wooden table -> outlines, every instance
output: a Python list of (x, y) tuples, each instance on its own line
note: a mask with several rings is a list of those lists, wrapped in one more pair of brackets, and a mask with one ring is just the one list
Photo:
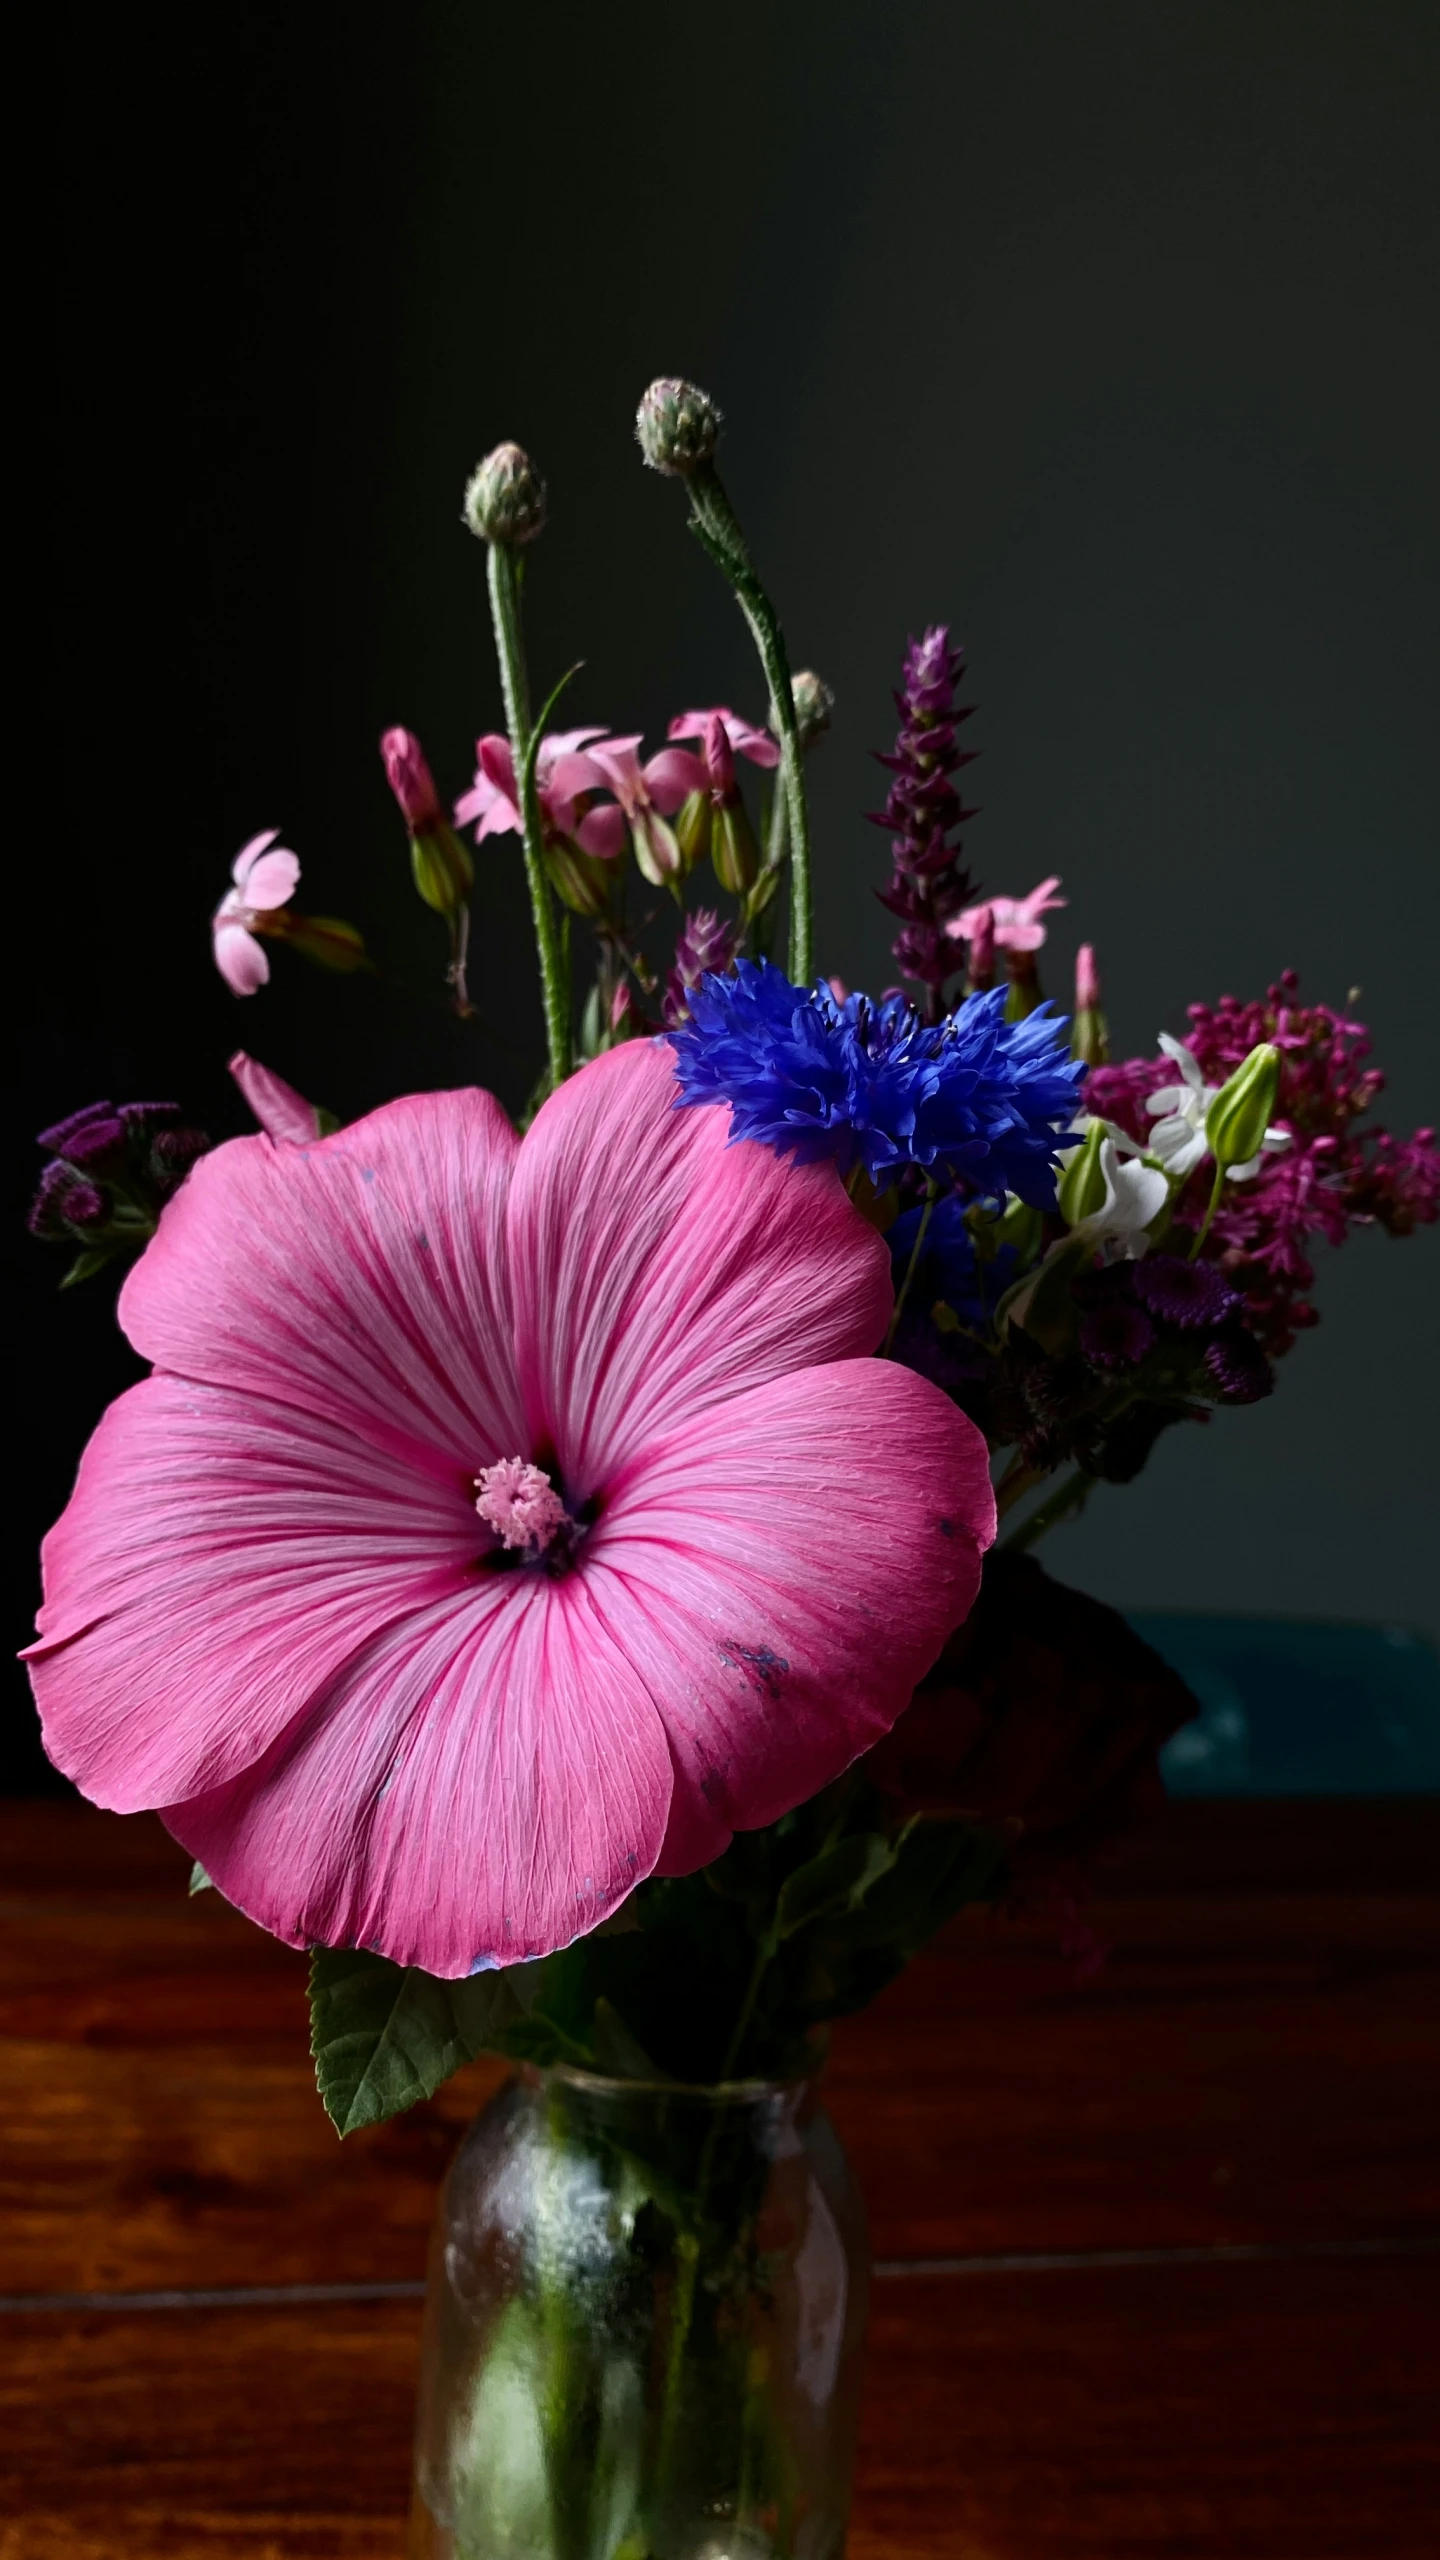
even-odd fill
[[(1176, 1807), (1168, 1838), (1127, 1856), (1096, 1912), (1112, 1956), (1099, 1984), (1077, 1990), (1045, 1934), (968, 1916), (835, 2043), (829, 2097), (869, 2195), (877, 2281), (853, 2560), (1434, 2560), (1440, 2549), (1440, 1803), (1419, 1803)], [(300, 1961), (208, 1896), (186, 1901), (186, 1861), (156, 1823), (41, 1802), (0, 1807), (0, 2446), (0, 2556), (13, 2560), (399, 2560), (421, 2273), (435, 2187), (459, 2129), (498, 2075), (479, 2065), (410, 2117), (338, 2144), (312, 2093)]]

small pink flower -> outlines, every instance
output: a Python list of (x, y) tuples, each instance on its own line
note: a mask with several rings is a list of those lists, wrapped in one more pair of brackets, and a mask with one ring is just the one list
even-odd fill
[(1099, 1011), (1102, 1001), (1102, 993), (1094, 947), (1087, 942), (1081, 945), (1077, 952), (1075, 966), (1075, 1012), (1079, 1013)]
[(993, 906), (986, 904), (968, 911), (972, 924), (969, 936), (969, 976), (977, 987), (988, 988), (993, 978), (995, 945), (995, 922)]
[(269, 1137), (280, 1143), (313, 1144), (320, 1134), (320, 1114), (293, 1087), (242, 1050), (234, 1053), (227, 1066), (256, 1120)]
[[(474, 786), (455, 804), (455, 824), (462, 826), (475, 822), (476, 843), (497, 832), (523, 832), (512, 753), (508, 738), (490, 732), (476, 742), (477, 770)], [(547, 828), (559, 835), (573, 832), (573, 793), (567, 793), (557, 768), (569, 762), (586, 745), (605, 736), (603, 728), (589, 727), (545, 736), (538, 751), (536, 768), (538, 797)], [(577, 779), (577, 788), (587, 787)]]
[(981, 917), (988, 911), (993, 923), (995, 947), (1004, 950), (1033, 953), (1046, 941), (1046, 928), (1039, 920), (1044, 913), (1069, 903), (1051, 894), (1059, 887), (1059, 875), (1053, 875), (1043, 881), (1023, 899), (996, 897), (966, 909), (946, 924), (945, 931), (950, 939), (970, 942)]
[(641, 738), (612, 738), (565, 762), (565, 787), (570, 791), (599, 788), (614, 794), (613, 805), (592, 808), (579, 822), (576, 839), (587, 852), (612, 860), (623, 851), (628, 833), (642, 875), (657, 886), (678, 877), (685, 865), (668, 819), (692, 793), (708, 787), (704, 761), (678, 747), (665, 747), (642, 765), (638, 754)]
[(553, 1951), (606, 1918), (648, 1874), (689, 1872), (833, 1779), (892, 1724), (975, 1595), (995, 1516), (984, 1439), (942, 1392), (878, 1351), (894, 1308), (887, 1250), (827, 1164), (801, 1168), (731, 1134), (726, 1108), (679, 1110), (669, 1046), (635, 1039), (584, 1068), (545, 1103), (522, 1142), (493, 1098), (475, 1089), (405, 1098), (306, 1148), (240, 1138), (199, 1159), (121, 1294), (121, 1323), (154, 1372), (113, 1404), (84, 1455), (72, 1503), (46, 1543), (41, 1636), (30, 1657), (50, 1755), (95, 1800), (120, 1810), (153, 1806), (230, 1901), (290, 1944), (366, 1947), (449, 1978)]
[(768, 730), (756, 727), (739, 717), (727, 706), (717, 706), (710, 710), (691, 710), (678, 715), (669, 723), (668, 736), (671, 740), (706, 738), (709, 733), (709, 724), (718, 720), (722, 725), (730, 748), (761, 768), (774, 768), (780, 761), (780, 747)]
[(266, 830), (249, 840), (236, 857), (232, 870), (232, 885), (212, 918), (213, 951), (217, 967), (236, 995), (251, 995), (267, 982), (270, 974), (268, 958), (257, 936), (292, 897), (300, 877), (300, 864), (294, 853), (277, 845), (278, 830)]

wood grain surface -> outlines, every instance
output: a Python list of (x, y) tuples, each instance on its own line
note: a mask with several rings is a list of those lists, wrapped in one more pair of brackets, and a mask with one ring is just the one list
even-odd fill
[[(866, 2187), (878, 2260), (854, 2560), (1161, 2560), (1433, 2560), (1440, 2369), (1440, 1805), (1182, 1807), (1170, 1834), (1117, 1867), (1095, 1916), (1112, 1951), (1101, 1983), (1077, 1990), (1044, 1932), (965, 1920), (835, 2042), (829, 2100)], [(418, 2303), (396, 2298), (140, 2310), (115, 2295), (418, 2282), (436, 2184), (460, 2128), (497, 2074), (479, 2065), (409, 2118), (338, 2143), (317, 2106), (306, 2048), (302, 1964), (208, 1895), (186, 1900), (187, 1863), (157, 1824), (49, 1804), (0, 1807), (0, 2476), (2, 2560), (400, 2560)]]

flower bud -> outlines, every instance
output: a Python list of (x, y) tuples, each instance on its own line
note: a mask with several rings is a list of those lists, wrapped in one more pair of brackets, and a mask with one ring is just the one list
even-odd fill
[(445, 815), (419, 739), (404, 728), (396, 727), (384, 732), (379, 743), (387, 781), (413, 834), (444, 823)]
[(612, 863), (583, 849), (572, 838), (546, 833), (542, 846), (542, 857), (549, 880), (565, 906), (572, 912), (595, 921), (608, 911), (615, 872)]
[(451, 916), (463, 905), (473, 884), (473, 864), (467, 847), (443, 819), (439, 824), (412, 834), (410, 845), (412, 871), (417, 890), (426, 904), (442, 915)]
[(1071, 1054), (1088, 1066), (1102, 1065), (1108, 1061), (1108, 1028), (1101, 1004), (1101, 989), (1093, 946), (1087, 943), (1081, 946), (1077, 954), (1075, 976), (1075, 1007), (1071, 1035)]
[(680, 847), (687, 875), (709, 848), (711, 828), (712, 804), (709, 790), (701, 789), (688, 794), (673, 821), (675, 836)]
[(834, 691), (812, 670), (802, 670), (792, 678), (792, 694), (801, 748), (809, 750), (831, 727), (835, 700)]
[(526, 545), (543, 531), (546, 520), (546, 486), (525, 451), (513, 441), (498, 446), (481, 461), (466, 487), (463, 514), (469, 529), (481, 539), (514, 547)]
[(1281, 1060), (1279, 1049), (1267, 1041), (1257, 1044), (1216, 1095), (1206, 1115), (1205, 1136), (1218, 1173), (1249, 1162), (1261, 1149), (1277, 1098)]
[(652, 382), (641, 400), (636, 421), (636, 433), (646, 465), (666, 475), (687, 478), (711, 461), (718, 443), (722, 414), (705, 392), (679, 378), (662, 378)]
[(741, 897), (755, 884), (760, 866), (759, 851), (743, 800), (737, 794), (734, 799), (716, 807), (713, 813), (710, 848), (712, 867), (721, 886), (732, 895)]
[(1106, 1186), (1100, 1151), (1107, 1135), (1106, 1123), (1101, 1119), (1091, 1118), (1082, 1142), (1071, 1151), (1057, 1183), (1057, 1199), (1060, 1212), (1069, 1227), (1074, 1228), (1085, 1218), (1093, 1216), (1105, 1205)]
[(672, 827), (652, 806), (635, 810), (631, 822), (631, 839), (638, 870), (653, 887), (674, 887), (684, 877), (686, 866), (681, 846)]
[(968, 969), (968, 985), (971, 992), (985, 992), (993, 985), (995, 952), (995, 923), (993, 909), (986, 904), (976, 912), (969, 944)]

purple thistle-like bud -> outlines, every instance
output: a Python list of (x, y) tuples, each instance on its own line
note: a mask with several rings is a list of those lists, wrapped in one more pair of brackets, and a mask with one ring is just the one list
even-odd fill
[(1206, 1349), (1205, 1364), (1211, 1376), (1229, 1402), (1250, 1402), (1259, 1400), (1273, 1391), (1275, 1381), (1272, 1365), (1252, 1335), (1240, 1324), (1226, 1324)]
[(177, 1186), (191, 1166), (209, 1147), (208, 1135), (198, 1129), (182, 1126), (157, 1131), (150, 1149), (151, 1166), (155, 1177), (167, 1189)]
[(87, 1172), (102, 1173), (118, 1170), (126, 1162), (129, 1151), (129, 1132), (120, 1113), (95, 1111), (78, 1125), (70, 1124), (63, 1147), (54, 1149), (68, 1163)]
[(46, 1241), (66, 1240), (105, 1223), (109, 1213), (108, 1200), (97, 1185), (60, 1160), (46, 1165), (26, 1219), (30, 1234)]
[(1090, 1308), (1081, 1318), (1078, 1327), (1078, 1344), (1087, 1361), (1104, 1368), (1121, 1368), (1136, 1365), (1152, 1347), (1155, 1339), (1153, 1324), (1141, 1308), (1117, 1298)]
[(71, 1141), (98, 1121), (113, 1122), (117, 1117), (113, 1105), (107, 1100), (95, 1102), (70, 1115), (38, 1134), (36, 1143), (52, 1155), (68, 1155), (71, 1151)]
[(964, 650), (951, 647), (946, 626), (933, 626), (908, 646), (897, 704), (902, 721), (894, 752), (878, 757), (893, 776), (884, 811), (873, 815), (891, 833), (893, 872), (889, 886), (877, 894), (904, 927), (893, 948), (903, 974), (924, 987), (926, 1019), (936, 1023), (945, 1011), (943, 991), (959, 960), (959, 946), (946, 936), (943, 927), (969, 903), (973, 887), (962, 863), (955, 832), (976, 812), (963, 806), (952, 777), (973, 756), (956, 746), (956, 729), (970, 711), (954, 702), (963, 667)]
[(1137, 1295), (1160, 1321), (1183, 1329), (1212, 1327), (1221, 1324), (1242, 1303), (1214, 1265), (1163, 1254), (1148, 1256), (1134, 1267), (1133, 1285)]

